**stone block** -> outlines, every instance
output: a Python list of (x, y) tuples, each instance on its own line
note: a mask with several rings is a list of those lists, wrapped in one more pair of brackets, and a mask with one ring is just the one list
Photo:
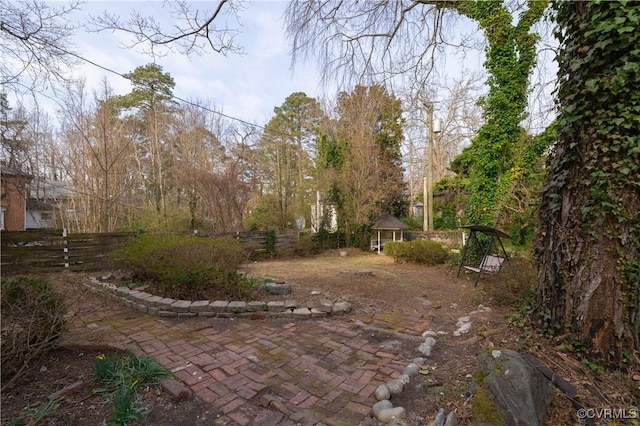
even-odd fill
[(317, 309), (324, 312), (328, 313), (332, 313), (333, 311), (333, 304), (330, 300), (324, 299), (325, 300), (320, 300)]
[(245, 312), (246, 310), (246, 302), (242, 301), (232, 301), (228, 303), (227, 308), (227, 312), (230, 312), (235, 314)]
[(197, 313), (191, 312), (177, 312), (177, 317), (180, 318), (189, 318), (194, 317), (198, 314)]
[(293, 310), (293, 315), (299, 317), (311, 317), (311, 311), (307, 308), (297, 308)]
[(157, 307), (161, 309), (168, 310), (169, 310), (171, 306), (176, 300), (171, 298), (162, 298), (160, 299), (155, 302)]
[(163, 299), (162, 297), (154, 295), (143, 300), (141, 302), (150, 307), (156, 307), (159, 301)]
[(214, 301), (209, 303), (209, 310), (213, 312), (226, 312), (228, 303), (227, 301)]
[(249, 301), (246, 306), (246, 310), (249, 312), (254, 312), (263, 311), (264, 309), (265, 303), (260, 301)]
[(171, 308), (169, 308), (175, 312), (182, 313), (190, 312), (190, 307), (192, 303), (191, 301), (185, 300), (178, 300), (171, 304)]
[(153, 296), (152, 294), (144, 292), (133, 292), (129, 294), (133, 299), (142, 300), (146, 299)]
[(338, 314), (346, 313), (350, 311), (351, 309), (351, 305), (349, 302), (341, 301), (333, 304), (333, 313)]
[(285, 302), (281, 301), (271, 301), (267, 303), (268, 311), (271, 312), (281, 312), (285, 311)]
[(297, 301), (293, 300), (285, 300), (284, 304), (286, 309), (294, 309), (298, 307)]
[(173, 311), (162, 310), (158, 310), (157, 315), (160, 317), (176, 317), (177, 315), (177, 313)]
[(327, 312), (323, 311), (313, 308), (310, 309), (311, 313), (311, 316), (314, 317), (323, 317), (327, 316)]
[(189, 311), (192, 312), (198, 313), (204, 311), (208, 311), (210, 310), (209, 305), (209, 301), (207, 300), (202, 300), (200, 301), (196, 301), (192, 302), (189, 308)]
[(191, 391), (182, 383), (177, 381), (170, 378), (164, 378), (160, 380), (160, 384), (162, 388), (166, 393), (170, 395), (175, 402), (179, 402), (183, 400), (189, 399), (191, 396)]

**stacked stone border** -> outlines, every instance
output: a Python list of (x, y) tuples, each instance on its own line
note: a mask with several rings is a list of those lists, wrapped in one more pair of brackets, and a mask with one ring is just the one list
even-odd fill
[(178, 300), (158, 296), (142, 291), (132, 290), (127, 287), (101, 282), (93, 276), (85, 285), (92, 291), (105, 294), (131, 308), (143, 313), (163, 317), (189, 318), (194, 317), (221, 318), (248, 318), (252, 319), (277, 318), (291, 318), (299, 319), (324, 317), (328, 315), (338, 315), (350, 312), (352, 306), (349, 302), (338, 300), (334, 302), (324, 299), (307, 303), (303, 306), (294, 300), (274, 301), (267, 302), (259, 301), (216, 301), (202, 300), (198, 301)]

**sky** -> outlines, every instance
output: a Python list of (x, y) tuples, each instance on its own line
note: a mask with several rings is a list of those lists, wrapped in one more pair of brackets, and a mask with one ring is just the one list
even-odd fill
[[(273, 115), (273, 109), (283, 103), (286, 97), (295, 92), (305, 92), (309, 97), (334, 99), (338, 90), (337, 85), (321, 86), (319, 73), (313, 63), (297, 63), (294, 69), (291, 65), (290, 43), (285, 34), (283, 16), (287, 0), (254, 0), (238, 13), (238, 19), (229, 21), (229, 26), (240, 30), (236, 42), (244, 50), (244, 54), (230, 54), (226, 56), (211, 51), (200, 56), (190, 56), (174, 53), (154, 60), (175, 80), (174, 94), (183, 99), (210, 102), (214, 109), (232, 117), (248, 122), (264, 126)], [(97, 90), (105, 77), (116, 94), (125, 94), (131, 91), (131, 82), (117, 74), (126, 74), (153, 61), (152, 57), (135, 49), (126, 49), (121, 46), (131, 40), (131, 36), (121, 32), (103, 31), (99, 33), (90, 33), (80, 28), (73, 39), (74, 51), (91, 62), (80, 63), (73, 71), (75, 77), (84, 76), (89, 91)], [(127, 18), (133, 9), (143, 15), (151, 16), (168, 25), (176, 24), (161, 0), (135, 1), (115, 0), (107, 1), (85, 0), (80, 11), (73, 14), (73, 19), (80, 22), (91, 16), (101, 15), (104, 11)], [(456, 75), (483, 69), (483, 51), (461, 56), (459, 51), (440, 59), (439, 66), (445, 70), (440, 73), (450, 79)], [(453, 32), (473, 32), (478, 28), (476, 23), (460, 21), (455, 25), (463, 25), (462, 31), (458, 26), (452, 28)], [(210, 9), (218, 2), (186, 2), (195, 8)], [(52, 0), (54, 6), (64, 5), (65, 0)]]
[[(254, 1), (243, 11), (239, 11), (240, 33), (236, 40), (246, 53), (241, 55), (232, 53), (227, 56), (217, 53), (189, 57), (177, 53), (155, 60), (175, 81), (174, 95), (189, 100), (211, 100), (216, 109), (227, 115), (258, 124), (265, 124), (273, 114), (273, 108), (282, 104), (287, 96), (294, 92), (301, 91), (312, 97), (322, 97), (326, 92), (319, 84), (319, 75), (311, 65), (298, 65), (292, 70), (288, 42), (285, 36), (282, 16), (286, 5), (285, 1)], [(97, 34), (80, 31), (75, 38), (76, 51), (91, 61), (122, 74), (130, 72), (153, 61), (151, 56), (139, 53), (134, 49), (124, 49), (119, 45), (130, 40), (126, 34), (103, 31)], [(98, 15), (104, 10), (126, 16), (132, 8), (143, 14), (162, 19), (169, 16), (161, 1), (131, 2), (112, 2), (92, 1), (82, 6), (84, 15)], [(124, 94), (131, 90), (131, 84), (125, 79), (88, 63), (79, 65), (74, 74), (85, 76), (88, 88), (96, 88), (105, 76), (117, 94)]]

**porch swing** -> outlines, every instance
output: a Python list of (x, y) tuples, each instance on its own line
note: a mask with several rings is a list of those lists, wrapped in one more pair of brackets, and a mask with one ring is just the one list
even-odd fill
[[(502, 238), (511, 239), (509, 235), (497, 229), (481, 225), (469, 225), (459, 227), (470, 230), (469, 238), (464, 246), (460, 266), (457, 275), (458, 278), (463, 268), (476, 273), (477, 275), (474, 285), (476, 287), (482, 274), (497, 274), (501, 271), (504, 261), (509, 259), (502, 242)], [(466, 264), (467, 257), (470, 257), (470, 248), (474, 243), (478, 247), (483, 247), (478, 237), (478, 232), (485, 235), (490, 238), (483, 250), (483, 256), (479, 264), (476, 266)]]

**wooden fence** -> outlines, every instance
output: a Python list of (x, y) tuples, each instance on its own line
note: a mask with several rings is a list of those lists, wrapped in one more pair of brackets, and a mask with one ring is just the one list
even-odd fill
[(109, 267), (109, 253), (127, 240), (134, 237), (135, 233), (88, 233), (68, 234), (63, 231), (45, 230), (47, 231), (2, 232), (0, 236), (1, 240), (1, 270), (3, 275), (9, 273), (31, 273), (59, 271), (65, 269), (76, 271), (105, 269)]
[[(63, 231), (46, 230), (46, 231), (0, 232), (0, 263), (2, 275), (8, 274), (25, 273), (52, 272), (61, 271), (65, 269), (75, 271), (107, 269), (111, 267), (109, 254), (130, 238), (135, 238), (136, 233), (101, 233), (67, 234)], [(247, 231), (245, 232), (213, 233), (199, 233), (198, 237), (227, 237), (237, 239), (243, 248), (255, 255), (269, 254), (268, 233), (264, 231)], [(276, 252), (297, 246), (299, 238), (297, 234), (282, 234), (276, 236), (274, 247)]]

